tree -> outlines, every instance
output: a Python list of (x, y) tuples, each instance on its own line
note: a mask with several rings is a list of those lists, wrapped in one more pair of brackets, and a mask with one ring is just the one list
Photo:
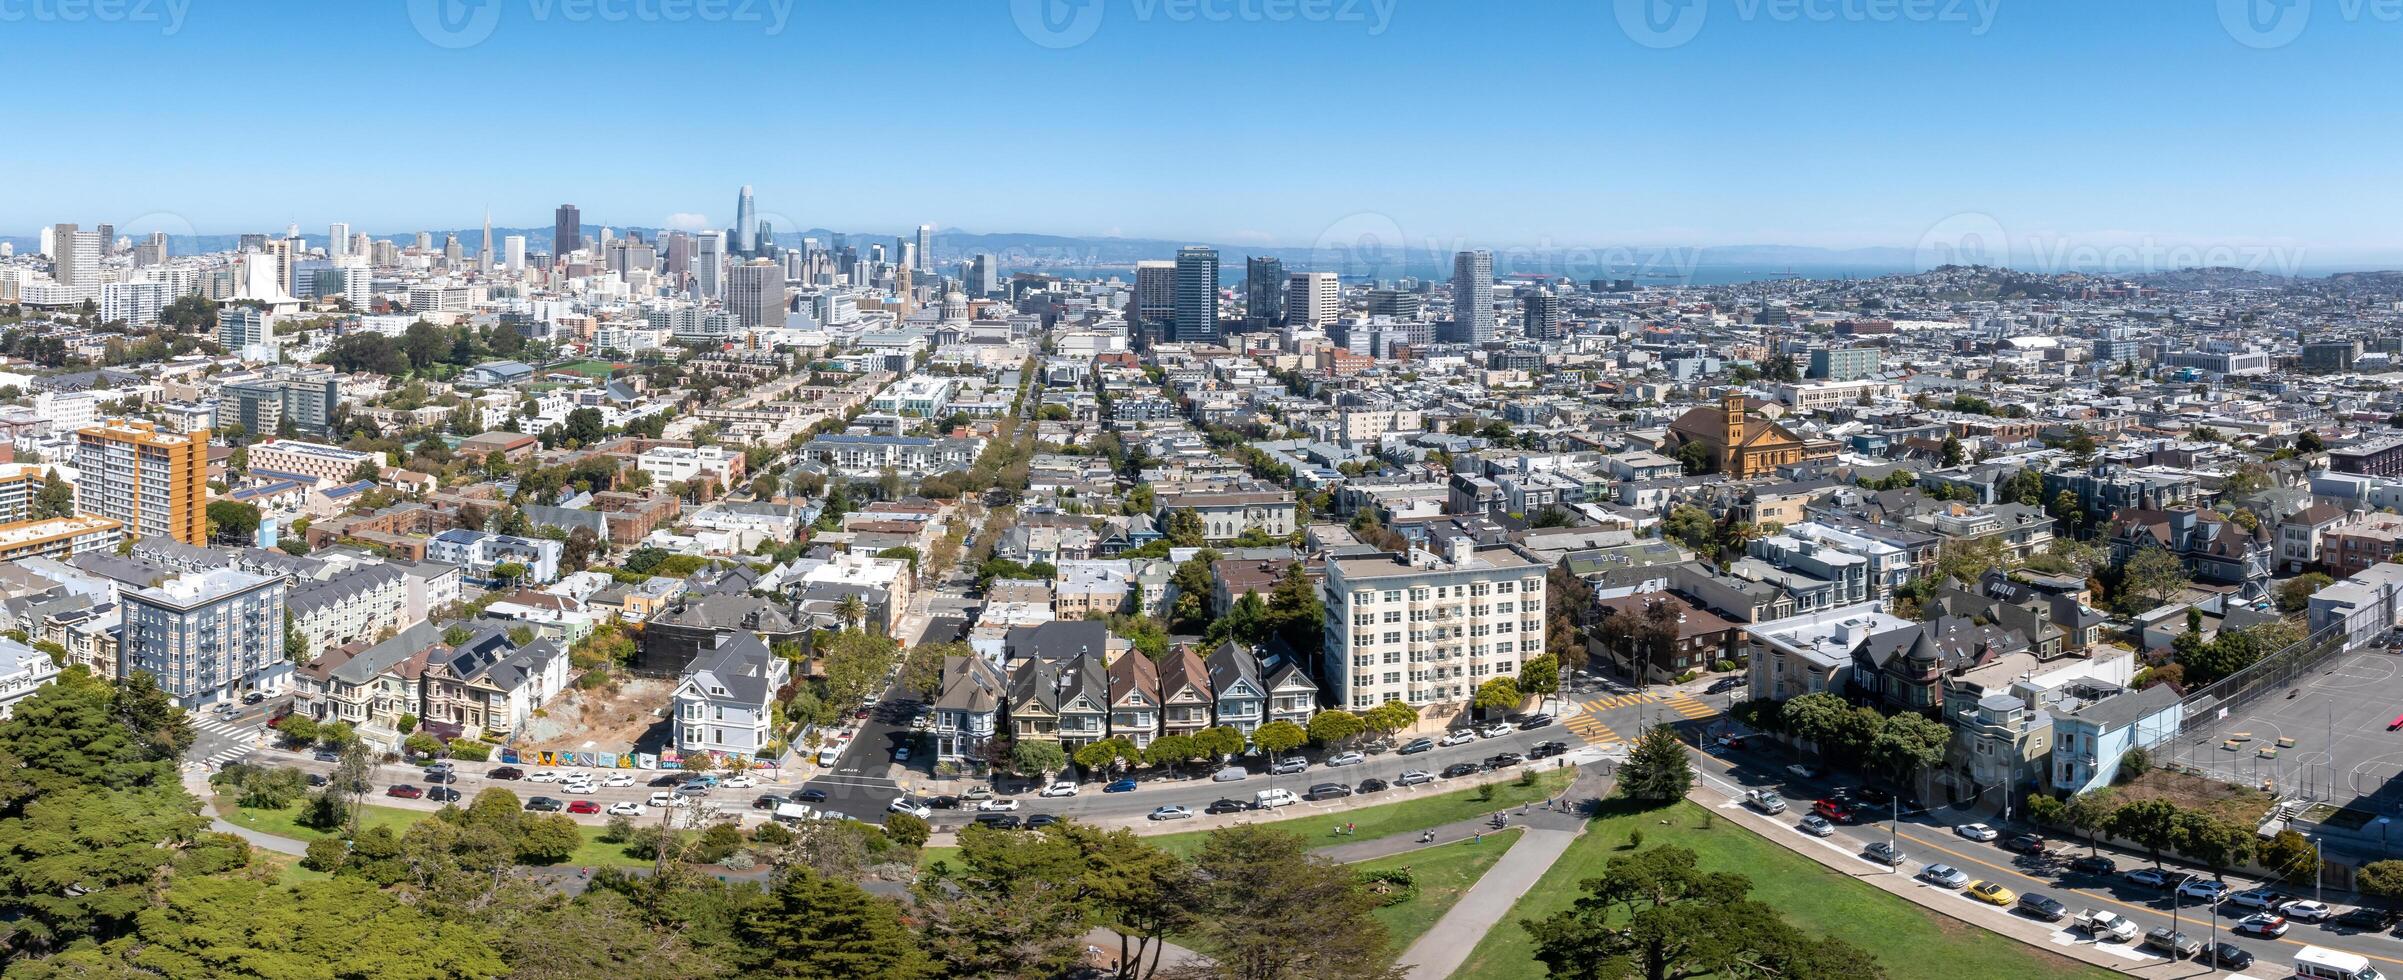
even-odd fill
[(1308, 853), (1300, 835), (1253, 823), (1212, 831), (1194, 858), (1195, 882), (1189, 890), (1191, 907), (1198, 914), (1191, 928), (1197, 946), (1211, 950), (1217, 975), (1232, 980), (1360, 980), (1391, 977), (1389, 939), (1384, 926), (1371, 915), (1376, 904), (1354, 871)]
[(548, 865), (564, 862), (571, 858), (584, 842), (580, 826), (573, 819), (562, 814), (530, 815), (522, 819), (514, 840), (517, 861), (531, 865)]
[(1560, 691), (1560, 666), (1558, 656), (1547, 653), (1527, 659), (1521, 666), (1516, 678), (1516, 683), (1521, 693), (1544, 697), (1556, 694)]
[(922, 848), (931, 836), (931, 828), (925, 820), (912, 814), (902, 813), (889, 813), (884, 817), (883, 831), (894, 843), (911, 848)]
[(918, 695), (920, 700), (932, 702), (940, 692), (946, 658), (974, 656), (973, 650), (964, 642), (921, 644), (911, 649), (904, 660), (901, 680), (903, 684)]
[(1398, 700), (1389, 700), (1384, 703), (1360, 713), (1360, 718), (1369, 731), (1380, 737), (1388, 737), (1417, 723), (1419, 719), (1418, 712), (1407, 704)]
[(205, 511), (213, 539), (242, 542), (247, 543), (253, 539), (261, 523), (261, 513), (257, 507), (240, 501), (227, 499), (210, 502)]
[(2365, 896), (2380, 900), (2380, 904), (2392, 911), (2403, 905), (2403, 860), (2389, 860), (2372, 861), (2359, 867), (2355, 874), (2355, 887)]
[(1018, 772), (1025, 775), (1045, 777), (1064, 770), (1068, 763), (1067, 756), (1058, 742), (1043, 739), (1021, 738), (1011, 745), (1011, 766)]
[(1079, 747), (1072, 756), (1081, 769), (1096, 773), (1109, 771), (1123, 761), (1129, 764), (1139, 764), (1143, 761), (1141, 752), (1128, 738), (1108, 738), (1094, 741)]
[(1159, 736), (1143, 749), (1144, 762), (1156, 766), (1167, 766), (1193, 760), (1202, 754), (1193, 736), (1179, 733), (1172, 733)]
[(1503, 712), (1514, 711), (1523, 704), (1525, 699), (1514, 679), (1510, 677), (1495, 677), (1478, 686), (1472, 700), (1472, 707), (1480, 711), (1493, 712)]
[(1572, 908), (1541, 919), (1519, 921), (1535, 940), (1535, 954), (1554, 978), (1680, 980), (1710, 976), (1821, 978), (1881, 978), (1886, 975), (1869, 954), (1840, 940), (1815, 938), (1785, 922), (1775, 907), (1747, 898), (1752, 881), (1739, 873), (1702, 871), (1696, 854), (1684, 848), (1665, 846), (1609, 858), (1602, 876), (1585, 880)]
[(765, 898), (740, 914), (736, 929), (741, 964), (751, 976), (801, 978), (840, 977), (864, 980), (912, 980), (935, 975), (931, 964), (902, 922), (898, 905), (870, 895), (850, 882), (828, 879), (806, 868), (788, 868)]
[(1657, 802), (1665, 802), (1683, 798), (1692, 786), (1693, 772), (1684, 748), (1671, 728), (1663, 723), (1646, 728), (1632, 748), (1627, 762), (1619, 769), (1618, 784), (1620, 789), (1633, 799)]
[(2332, 584), (2333, 580), (2330, 576), (2316, 572), (2310, 572), (2280, 584), (2276, 591), (2277, 605), (2281, 612), (2291, 613), (2302, 612), (2308, 608), (2310, 596)]
[(1706, 510), (1689, 505), (1679, 505), (1673, 509), (1663, 523), (1663, 536), (1684, 545), (1699, 555), (1707, 557), (1715, 556), (1720, 552), (1717, 539), (1718, 527)]
[(405, 965), (405, 975), (424, 979), (502, 976), (512, 972), (491, 947), (492, 928), (473, 921), (445, 921), (354, 876), (284, 885), (254, 875), (181, 876), (142, 916), (129, 942), (85, 950), (75, 976), (241, 976), (269, 978), (375, 974), (383, 970), (362, 964)]
[(1309, 734), (1301, 725), (1285, 720), (1276, 720), (1262, 725), (1253, 732), (1253, 743), (1273, 756), (1297, 749), (1309, 741)]
[(1214, 760), (1224, 760), (1243, 750), (1246, 740), (1241, 731), (1231, 726), (1222, 725), (1208, 728), (1196, 733), (1194, 737), (1197, 749), (1202, 753), (1202, 757)]
[(1174, 595), (1171, 607), (1170, 629), (1190, 634), (1206, 632), (1210, 627), (1209, 602), (1215, 584), (1211, 565), (1219, 557), (1215, 551), (1205, 548), (1176, 567), (1171, 576), (1170, 585)]
[(1786, 729), (1805, 741), (1816, 745), (1822, 758), (1844, 753), (1857, 747), (1845, 744), (1848, 721), (1853, 714), (1852, 707), (1839, 696), (1828, 691), (1797, 696), (1786, 701), (1780, 711)]
[(2005, 568), (2009, 563), (2009, 554), (2006, 544), (1999, 535), (1976, 538), (1947, 538), (1940, 544), (1937, 565), (1939, 577), (1951, 577), (1974, 589), (1985, 572)]
[(2294, 883), (2315, 880), (2321, 869), (2321, 858), (2309, 839), (2293, 829), (2282, 829), (2269, 840), (2258, 845), (2259, 863), (2282, 882)]
[(29, 519), (37, 520), (73, 516), (75, 508), (75, 493), (73, 485), (64, 480), (56, 469), (47, 469), (43, 485), (29, 505)]
[(1887, 718), (1870, 741), (1870, 757), (1875, 766), (1891, 775), (1901, 787), (1909, 787), (1919, 774), (1942, 763), (1953, 733), (1946, 725), (1915, 713), (1903, 713)]
[(1337, 746), (1347, 743), (1364, 732), (1367, 726), (1357, 714), (1340, 709), (1330, 709), (1318, 712), (1310, 718), (1307, 729), (1312, 740), (1323, 746)]
[(2112, 813), (2107, 824), (2107, 832), (2144, 848), (2156, 867), (2160, 866), (2162, 852), (2176, 846), (2180, 840), (2179, 808), (2166, 800), (2147, 799), (2123, 804)]
[(1940, 451), (1940, 465), (1947, 469), (1961, 466), (1965, 459), (1963, 444), (1956, 434), (1948, 433), (1942, 441)]
[(1170, 512), (1166, 515), (1161, 532), (1174, 547), (1202, 547), (1206, 542), (1206, 523), (1194, 508), (1180, 508)]
[(2139, 612), (2164, 604), (2191, 584), (2183, 564), (2177, 556), (2160, 547), (2142, 547), (2126, 559), (2121, 568), (2119, 588), (2122, 611)]
[(846, 593), (836, 606), (836, 616), (846, 630), (857, 630), (866, 619), (867, 611), (865, 603), (857, 593)]

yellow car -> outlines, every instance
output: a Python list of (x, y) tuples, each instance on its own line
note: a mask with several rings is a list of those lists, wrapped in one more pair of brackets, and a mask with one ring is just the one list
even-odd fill
[(2008, 906), (2016, 900), (2016, 895), (2010, 890), (1998, 884), (1984, 881), (1972, 882), (1966, 891), (1969, 895), (1981, 901), (1997, 906)]

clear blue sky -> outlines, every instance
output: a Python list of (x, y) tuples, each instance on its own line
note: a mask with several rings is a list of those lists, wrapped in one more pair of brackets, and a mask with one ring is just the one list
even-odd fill
[(1681, 5), (1702, 5), (1698, 31), (1637, 43), (1614, 0), (1104, 0), (1089, 36), (1065, 13), (1065, 36), (1019, 29), (1032, 0), (902, 2), (603, 0), (483, 0), (491, 33), (464, 48), (434, 44), (410, 17), (442, 0), (339, 2), (142, 0), (151, 22), (0, 24), (16, 133), (0, 200), (0, 230), (22, 235), (49, 221), (154, 223), (216, 233), (342, 221), (379, 234), (426, 226), (546, 224), (553, 204), (575, 201), (593, 223), (728, 222), (737, 185), (750, 182), (776, 224), (879, 232), (914, 226), (1304, 245), (1364, 222), (1447, 243), (1781, 244), (1909, 247), (1953, 215), (1988, 214), (2013, 238), (2059, 236), (2072, 243), (2296, 243), (2324, 257), (2397, 254), (2402, 24), (2379, 22), (2340, 0), (2282, 0), (2312, 15), (2292, 40), (2235, 37), (2212, 0), (1982, 0), (1745, 0), (1657, 0), (1672, 31)]

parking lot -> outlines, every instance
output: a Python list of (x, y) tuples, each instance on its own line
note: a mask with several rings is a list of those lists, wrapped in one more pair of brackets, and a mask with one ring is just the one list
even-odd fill
[(2403, 656), (2383, 647), (2331, 657), (2285, 693), (2270, 692), (2219, 717), (2187, 718), (2183, 733), (2154, 761), (2186, 767), (2233, 782), (2263, 788), (2283, 798), (2301, 798), (2388, 813), (2403, 812), (2403, 729), (2388, 731), (2403, 713)]

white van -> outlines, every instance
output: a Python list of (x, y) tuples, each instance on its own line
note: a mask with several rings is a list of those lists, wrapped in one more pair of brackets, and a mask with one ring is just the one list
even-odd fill
[(817, 754), (816, 761), (821, 767), (830, 767), (836, 764), (840, 754), (838, 747), (829, 745), (820, 749)]
[(1301, 802), (1301, 798), (1289, 789), (1278, 788), (1261, 791), (1255, 794), (1254, 807), (1260, 809), (1271, 809), (1295, 804)]
[(2382, 980), (2382, 976), (2364, 956), (2312, 946), (2305, 946), (2294, 957), (2294, 977), (2310, 980)]

